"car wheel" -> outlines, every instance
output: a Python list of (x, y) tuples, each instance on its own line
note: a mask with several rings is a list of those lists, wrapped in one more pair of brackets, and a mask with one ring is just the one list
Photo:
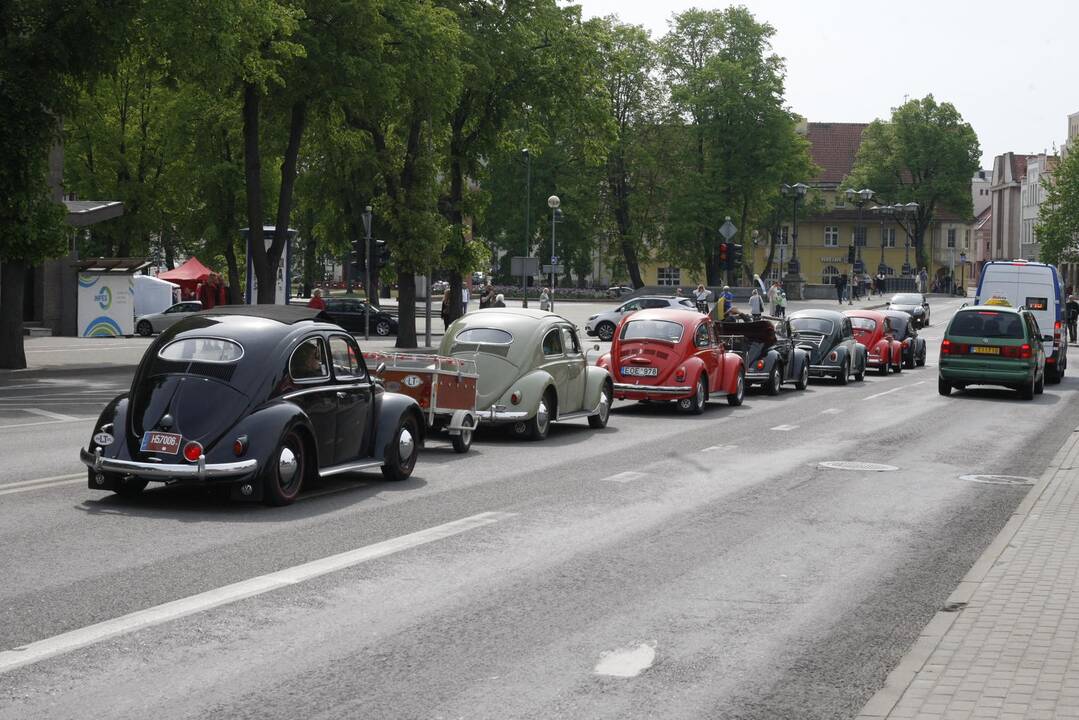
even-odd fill
[(924, 346), (922, 352), (917, 359), (916, 364), (919, 367), (924, 367), (926, 364), (926, 351)]
[(860, 371), (859, 371), (854, 374), (854, 378), (855, 382), (863, 382), (865, 377), (866, 371), (866, 367), (863, 360), (863, 365)]
[(461, 454), (468, 452), (472, 443), (473, 435), (473, 420), (467, 416), (461, 424), (470, 429), (462, 429), (458, 435), (451, 436), (451, 441), (454, 452)]
[(306, 447), (303, 439), (296, 427), (291, 427), (283, 436), (276, 451), (271, 456), (270, 463), (265, 469), (263, 477), (263, 495), (265, 503), (272, 506), (285, 506), (295, 501), (302, 487), (306, 468)]
[(770, 374), (767, 387), (767, 393), (772, 396), (778, 395), (781, 389), (782, 382), (778, 368), (774, 367)]
[(419, 449), (419, 434), (416, 418), (411, 414), (406, 414), (401, 420), (385, 455), (385, 462), (381, 467), (381, 471), (386, 480), (397, 481), (403, 481), (411, 475), (414, 468)]
[(385, 337), (390, 335), (392, 331), (392, 327), (389, 321), (383, 319), (377, 321), (374, 328), (377, 335)]
[(1036, 381), (1034, 389), (1035, 394), (1043, 394), (1046, 382), (1046, 378), (1043, 372), (1043, 375)]
[(890, 363), (883, 363), (878, 369), (878, 374), (882, 376), (888, 375), (890, 370)]
[(739, 406), (743, 403), (745, 391), (745, 387), (744, 372), (740, 372), (738, 376), (736, 388), (735, 392), (727, 396), (729, 405), (734, 406)]
[(893, 366), (893, 372), (897, 374), (901, 374), (903, 367), (903, 362), (901, 358), (900, 361)]
[(144, 320), (139, 322), (136, 328), (137, 333), (141, 336), (146, 337), (152, 336), (153, 332), (153, 327), (149, 321)]
[(610, 341), (613, 337), (615, 327), (613, 323), (605, 321), (598, 324), (596, 328), (596, 334), (601, 341)]
[(803, 391), (807, 389), (809, 382), (809, 369), (808, 362), (803, 364), (802, 371), (799, 380), (795, 383), (796, 390)]
[[(148, 481), (144, 479), (133, 478), (125, 479), (121, 476), (115, 476), (113, 486), (113, 492), (118, 495), (124, 497), (133, 497), (138, 495), (148, 486)], [(91, 469), (91, 473), (95, 472)]]
[(915, 366), (915, 362), (913, 350), (908, 358), (904, 358), (903, 363), (903, 367), (909, 369), (913, 369)]
[(694, 393), (690, 398), (683, 398), (678, 401), (678, 406), (680, 410), (693, 414), (702, 414), (706, 400), (706, 390), (703, 376), (699, 376), (697, 380)]
[(600, 429), (605, 428), (608, 422), (613, 392), (610, 383), (605, 382), (601, 394), (599, 406), (597, 413), (588, 417), (589, 426), (594, 429)]
[(1056, 369), (1052, 369), (1047, 366), (1047, 367), (1044, 371), (1043, 379), (1050, 384), (1058, 384), (1061, 380), (1061, 374)]
[(551, 422), (551, 414), (555, 404), (550, 390), (544, 393), (539, 403), (536, 414), (531, 418), (525, 421), (515, 423), (513, 430), (515, 435), (535, 441), (543, 440), (547, 437)]
[(952, 390), (952, 385), (942, 377), (938, 377), (938, 393), (942, 396), (949, 396)]
[(849, 360), (845, 360), (842, 365), (836, 377), (837, 383), (840, 385), (847, 385), (849, 381), (850, 367)]
[(1033, 400), (1035, 395), (1035, 387), (1036, 383), (1035, 378), (1032, 377), (1031, 381), (1025, 384), (1019, 388), (1019, 393), (1022, 400)]

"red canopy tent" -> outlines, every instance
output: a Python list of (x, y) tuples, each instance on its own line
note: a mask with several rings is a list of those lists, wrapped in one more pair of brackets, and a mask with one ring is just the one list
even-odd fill
[(172, 282), (180, 285), (184, 298), (194, 298), (199, 284), (207, 281), (212, 271), (204, 265), (196, 258), (192, 257), (180, 266), (175, 269), (158, 274), (158, 278)]

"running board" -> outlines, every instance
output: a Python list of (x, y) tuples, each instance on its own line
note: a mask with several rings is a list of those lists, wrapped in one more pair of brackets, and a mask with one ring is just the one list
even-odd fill
[(580, 411), (564, 414), (559, 414), (555, 421), (559, 421), (589, 417), (595, 414), (595, 411), (589, 411), (584, 410)]
[(324, 468), (319, 470), (320, 477), (326, 477), (359, 471), (368, 469), (381, 467), (382, 461), (361, 461), (363, 462), (349, 463)]

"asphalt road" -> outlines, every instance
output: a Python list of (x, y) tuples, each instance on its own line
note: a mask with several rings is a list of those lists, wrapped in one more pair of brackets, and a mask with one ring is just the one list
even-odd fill
[[(89, 490), (76, 458), (100, 406), (129, 379), (113, 369), (74, 380), (43, 374), (3, 378), (0, 394), (0, 718), (841, 718), (855, 716), (1021, 500), (1029, 486), (970, 482), (959, 475), (989, 473), (1037, 477), (1079, 420), (1072, 375), (1029, 403), (997, 389), (937, 396), (935, 366), (941, 330), (959, 301), (935, 300), (928, 367), (841, 387), (818, 380), (805, 393), (786, 388), (778, 398), (751, 394), (739, 409), (714, 401), (703, 416), (681, 416), (667, 407), (617, 403), (606, 431), (591, 431), (583, 420), (554, 426), (545, 443), (519, 443), (497, 432), (481, 433), (469, 454), (458, 457), (445, 444), (428, 447), (409, 482), (390, 485), (374, 474), (324, 483), (288, 509), (235, 504), (201, 493), (163, 487), (129, 500)], [(881, 463), (896, 467), (888, 473), (824, 469), (817, 463), (834, 460)]]

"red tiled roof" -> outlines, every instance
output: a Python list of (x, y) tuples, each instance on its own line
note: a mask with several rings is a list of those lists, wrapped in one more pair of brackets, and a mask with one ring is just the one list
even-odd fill
[(869, 123), (837, 123), (809, 122), (807, 126), (806, 136), (811, 145), (810, 152), (813, 162), (822, 168), (819, 175), (813, 180), (813, 184), (840, 184), (849, 173), (853, 166), (863, 133)]

